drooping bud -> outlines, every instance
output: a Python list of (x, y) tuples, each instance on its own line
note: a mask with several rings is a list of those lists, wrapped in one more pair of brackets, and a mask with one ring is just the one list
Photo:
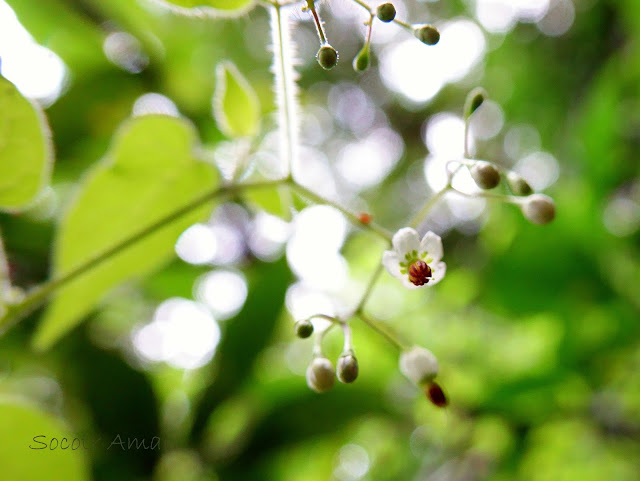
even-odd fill
[(366, 43), (356, 56), (353, 61), (353, 67), (356, 72), (361, 72), (365, 71), (368, 67), (370, 62), (370, 48), (368, 43)]
[(383, 22), (387, 23), (393, 21), (396, 15), (396, 11), (395, 6), (391, 3), (385, 3), (378, 6), (376, 13), (377, 17)]
[(314, 330), (313, 324), (308, 320), (302, 320), (295, 323), (294, 328), (296, 334), (299, 338), (304, 339), (309, 337), (313, 334)]
[(440, 38), (440, 34), (436, 27), (429, 25), (424, 25), (420, 26), (415, 26), (413, 32), (414, 32), (414, 36), (427, 45), (435, 45), (439, 42)]
[(326, 357), (315, 357), (308, 367), (306, 373), (306, 378), (308, 386), (317, 393), (325, 393), (333, 388), (335, 381), (335, 371), (332, 363)]
[(478, 187), (486, 190), (494, 188), (500, 183), (500, 173), (496, 167), (492, 163), (485, 161), (476, 161), (470, 169), (471, 175)]
[(349, 351), (342, 354), (338, 360), (337, 367), (337, 375), (339, 380), (343, 383), (351, 383), (355, 381), (358, 375), (359, 371), (358, 361), (351, 351)]
[(464, 111), (464, 115), (467, 120), (484, 102), (488, 97), (487, 92), (482, 87), (477, 87), (469, 92), (466, 98)]
[(507, 175), (507, 182), (511, 191), (516, 195), (523, 196), (530, 195), (533, 191), (531, 187), (526, 180), (516, 173), (510, 170)]
[(542, 225), (550, 223), (555, 217), (555, 202), (549, 197), (542, 194), (533, 194), (524, 201), (521, 208), (524, 215), (530, 222)]
[(317, 55), (317, 60), (321, 67), (326, 70), (330, 70), (336, 66), (338, 61), (338, 54), (336, 50), (330, 44), (325, 44), (318, 50)]
[(417, 346), (413, 346), (410, 350), (401, 352), (399, 363), (400, 372), (417, 385), (422, 386), (432, 381), (437, 375), (439, 368), (438, 362), (435, 356), (427, 349)]
[(448, 400), (444, 392), (440, 386), (435, 382), (430, 382), (425, 389), (425, 393), (430, 401), (435, 405), (439, 407), (446, 407), (448, 404)]

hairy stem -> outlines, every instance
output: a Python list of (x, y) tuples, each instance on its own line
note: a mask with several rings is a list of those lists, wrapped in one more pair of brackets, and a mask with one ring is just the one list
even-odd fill
[(279, 3), (275, 3), (270, 7), (271, 17), (271, 31), (274, 62), (273, 61), (274, 86), (278, 111), (278, 120), (281, 155), (286, 165), (286, 175), (291, 177), (292, 169), (297, 157), (299, 128), (297, 116), (298, 110), (296, 96), (296, 74), (293, 64), (293, 49), (290, 37), (288, 16), (285, 9)]

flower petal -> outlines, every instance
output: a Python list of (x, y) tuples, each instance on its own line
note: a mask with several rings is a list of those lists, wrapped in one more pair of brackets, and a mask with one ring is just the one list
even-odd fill
[(429, 257), (432, 259), (432, 262), (437, 263), (442, 258), (443, 254), (443, 247), (441, 237), (431, 231), (428, 231), (422, 239), (420, 246), (420, 252), (427, 252)]
[(390, 274), (396, 278), (401, 279), (406, 276), (401, 273), (400, 259), (399, 258), (395, 251), (388, 250), (383, 253), (382, 262), (383, 265)]
[(432, 278), (427, 285), (432, 286), (436, 284), (441, 281), (444, 277), (446, 273), (446, 263), (442, 262), (438, 262), (431, 265), (432, 271)]
[(393, 237), (392, 241), (394, 248), (400, 259), (404, 259), (405, 254), (410, 253), (415, 250), (415, 251), (419, 251), (420, 243), (418, 233), (414, 229), (406, 227), (408, 228), (403, 228), (397, 231)]

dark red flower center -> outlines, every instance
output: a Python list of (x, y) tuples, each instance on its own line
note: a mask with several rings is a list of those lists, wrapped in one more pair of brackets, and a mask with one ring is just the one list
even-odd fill
[(421, 286), (427, 284), (432, 276), (432, 271), (429, 265), (425, 262), (421, 260), (418, 260), (411, 265), (408, 270), (409, 278), (410, 282), (417, 286)]

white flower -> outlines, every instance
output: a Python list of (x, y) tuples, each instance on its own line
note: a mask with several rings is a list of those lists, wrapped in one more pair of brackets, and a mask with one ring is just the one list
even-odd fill
[(421, 242), (416, 231), (411, 228), (401, 228), (392, 238), (393, 250), (384, 251), (382, 262), (390, 274), (400, 279), (405, 287), (412, 289), (424, 286), (431, 286), (439, 282), (444, 276), (446, 272), (446, 264), (441, 261), (443, 250), (441, 238), (431, 231), (427, 232)]
[(438, 362), (436, 358), (428, 349), (418, 346), (414, 346), (410, 350), (401, 352), (399, 363), (400, 372), (417, 385), (422, 385), (430, 382), (434, 379), (438, 372), (439, 368)]

